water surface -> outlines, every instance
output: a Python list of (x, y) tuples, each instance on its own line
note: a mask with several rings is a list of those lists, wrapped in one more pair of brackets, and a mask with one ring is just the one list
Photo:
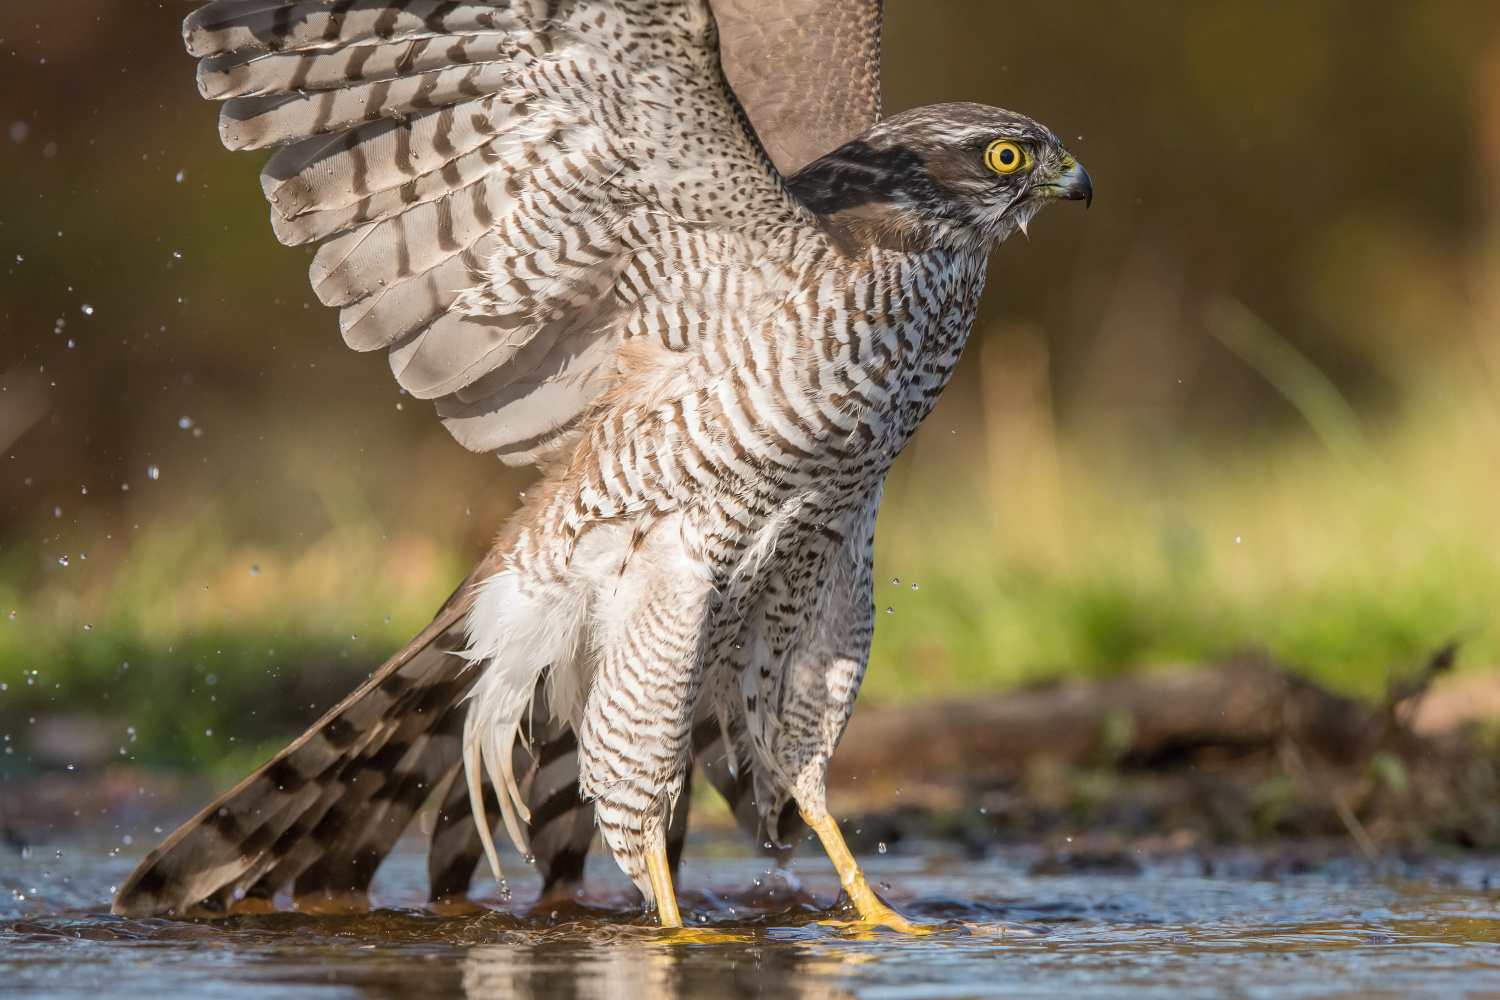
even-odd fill
[(0, 993), (7, 997), (437, 998), (778, 997), (901, 1000), (977, 997), (1153, 998), (1472, 997), (1500, 995), (1500, 901), (1488, 885), (1500, 883), (1500, 864), (1487, 861), (1387, 865), (1384, 872), (1343, 860), (1291, 875), (1252, 853), (1147, 859), (1136, 874), (1089, 870), (1040, 875), (1034, 851), (974, 861), (937, 847), (865, 859), (871, 876), (904, 911), (932, 922), (938, 932), (919, 939), (824, 924), (838, 885), (822, 859), (798, 861), (791, 887), (750, 858), (689, 858), (682, 878), (684, 916), (699, 927), (686, 936), (660, 932), (632, 905), (621, 877), (595, 861), (590, 897), (559, 909), (527, 912), (536, 885), (521, 870), (508, 911), (445, 918), (422, 911), (423, 860), (414, 848), (394, 854), (376, 880), (374, 913), (322, 917), (295, 912), (202, 923), (120, 919), (106, 913), (110, 894), (140, 857), (83, 841), (6, 851), (0, 863)]

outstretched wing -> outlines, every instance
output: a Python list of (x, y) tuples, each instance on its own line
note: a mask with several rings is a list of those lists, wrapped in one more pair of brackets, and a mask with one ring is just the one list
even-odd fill
[(880, 119), (880, 58), (882, 7), (880, 0), (712, 0), (720, 31), (722, 60), (726, 76), (748, 114), (762, 143), (784, 176), (791, 176), (811, 161), (860, 135)]
[(220, 136), (233, 150), (280, 146), (261, 174), (277, 237), (289, 245), (324, 240), (310, 271), (320, 301), (340, 308), (344, 340), (356, 350), (388, 349), (395, 378), (411, 395), (434, 400), (447, 427), (463, 445), (521, 464), (547, 457), (584, 417), (591, 401), (610, 384), (630, 283), (654, 282), (652, 239), (639, 220), (653, 214), (695, 224), (731, 226), (791, 217), (798, 211), (754, 136), (721, 70), (713, 18), (705, 0), (451, 2), (437, 0), (216, 0), (187, 18), (185, 36), (204, 96), (224, 101)]

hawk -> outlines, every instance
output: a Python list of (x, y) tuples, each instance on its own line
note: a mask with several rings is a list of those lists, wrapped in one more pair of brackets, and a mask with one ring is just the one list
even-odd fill
[(481, 853), (500, 877), (492, 823), (538, 862), (549, 885), (577, 876), (594, 829), (666, 927), (680, 926), (670, 856), (681, 841), (683, 791), (694, 755), (758, 837), (780, 845), (804, 821), (823, 842), (862, 921), (915, 930), (872, 892), (825, 806), (825, 768), (849, 717), (864, 671), (873, 628), (872, 535), (884, 477), (945, 386), (971, 329), (991, 250), (1054, 199), (1091, 199), (1090, 178), (1053, 133), (1023, 115), (970, 103), (879, 116), (879, 0), (215, 0), (188, 16), (184, 31), (203, 95), (223, 102), (220, 135), (230, 149), (278, 148), (261, 173), (276, 236), (288, 245), (320, 242), (310, 280), (355, 350), (386, 349), (400, 386), (428, 400), (461, 445), (541, 470), (540, 483), (429, 626), (296, 742), (161, 843), (124, 884), (113, 906), (118, 914), (180, 917), (266, 909), (288, 883), (301, 907), (359, 904), (378, 864), (428, 796), (442, 797), (429, 860), (434, 900), (461, 901)]

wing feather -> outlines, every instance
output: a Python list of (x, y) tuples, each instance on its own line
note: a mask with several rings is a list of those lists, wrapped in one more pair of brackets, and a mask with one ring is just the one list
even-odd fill
[(334, 50), (311, 50), (290, 52), (232, 51), (206, 57), (198, 64), (197, 81), (202, 97), (217, 100), (277, 93), (291, 83), (298, 90), (306, 92), (342, 90), (352, 81), (375, 83), (462, 65), (505, 63), (515, 54), (517, 43), (511, 32), (490, 32), (449, 37), (431, 36), (403, 38), (393, 42), (361, 43)]
[(490, 174), (431, 201), (415, 204), (403, 212), (343, 233), (326, 242), (315, 256), (310, 275), (315, 293), (326, 306), (345, 306), (383, 288), (423, 274), (478, 242), (490, 229), (511, 199)]
[(446, 106), (498, 92), (514, 78), (513, 70), (506, 64), (490, 63), (443, 68), (419, 74), (306, 94), (273, 93), (228, 99), (221, 113), (220, 134), (225, 147), (232, 149), (255, 149), (292, 142), (310, 135), (340, 132), (357, 125)]
[(262, 172), (263, 191), (279, 216), (290, 220), (306, 213), (338, 209), (385, 190), (440, 172), (449, 162), (476, 149), (498, 134), (510, 110), (491, 97), (413, 116), (406, 122), (385, 119), (340, 133), (304, 140), (277, 150)]
[(413, 330), (422, 328), (447, 312), (464, 292), (474, 289), (485, 280), (483, 271), (498, 249), (498, 242), (493, 235), (487, 235), (473, 246), (458, 253), (424, 273), (385, 288), (350, 305), (341, 312), (341, 329), (346, 343), (355, 350), (367, 351), (390, 347)]
[(515, 25), (510, 8), (521, 5), (486, 3), (455, 3), (450, 0), (353, 0), (216, 0), (192, 12), (184, 21), (184, 38), (189, 54), (200, 58), (240, 51), (280, 52), (307, 49), (334, 49), (365, 40), (458, 35), (492, 31), (511, 31)]

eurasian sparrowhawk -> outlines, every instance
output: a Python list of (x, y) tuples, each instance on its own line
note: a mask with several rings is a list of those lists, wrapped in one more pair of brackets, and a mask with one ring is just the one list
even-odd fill
[(375, 868), (428, 795), (444, 792), (430, 860), (435, 897), (462, 893), (482, 847), (499, 875), (490, 822), (497, 811), (513, 840), (552, 871), (588, 846), (590, 805), (606, 845), (667, 926), (679, 924), (667, 847), (694, 752), (760, 837), (779, 842), (798, 813), (821, 838), (864, 920), (910, 928), (871, 892), (825, 807), (824, 774), (861, 684), (872, 633), (872, 536), (884, 475), (943, 390), (971, 329), (990, 251), (1053, 199), (1089, 199), (1090, 179), (1051, 132), (1022, 115), (975, 104), (946, 104), (879, 118), (879, 0), (445, 0), (216, 0), (189, 16), (184, 31), (204, 97), (222, 101), (221, 138), (234, 150), (280, 146), (261, 174), (277, 237), (291, 245), (321, 241), (310, 275), (355, 350), (387, 349), (396, 379), (410, 395), (430, 400), (459, 443), (543, 472), (490, 551), (423, 632), (295, 743), (157, 847), (119, 892), (116, 913), (188, 916), (266, 907), (289, 882), (303, 905), (361, 899)]

